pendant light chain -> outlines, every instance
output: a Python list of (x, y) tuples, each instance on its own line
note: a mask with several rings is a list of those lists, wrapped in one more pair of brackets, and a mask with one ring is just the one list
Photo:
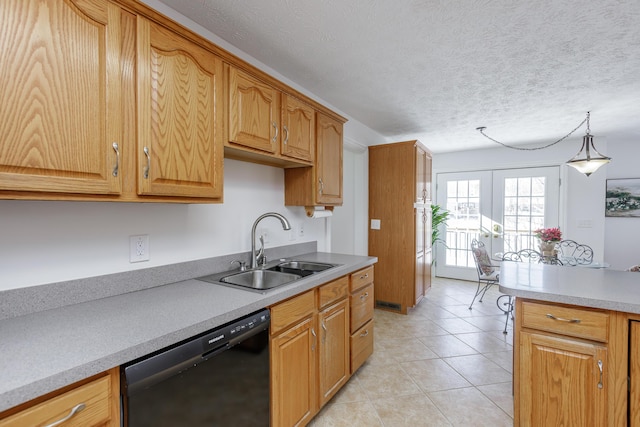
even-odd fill
[(589, 124), (590, 112), (587, 112), (586, 118), (576, 127), (572, 130), (566, 135), (558, 140), (543, 146), (539, 147), (532, 147), (532, 148), (512, 146), (498, 141), (484, 133), (485, 127), (480, 127), (476, 128), (483, 136), (492, 141), (507, 148), (518, 150), (527, 151), (533, 151), (538, 150), (545, 149), (559, 143), (567, 138), (586, 123), (587, 125), (587, 129), (586, 133), (589, 134), (590, 130)]

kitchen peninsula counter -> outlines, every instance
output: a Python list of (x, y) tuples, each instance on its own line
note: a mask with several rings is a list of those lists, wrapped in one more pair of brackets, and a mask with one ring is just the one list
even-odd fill
[(502, 262), (500, 270), (500, 291), (506, 294), (522, 298), (618, 311), (630, 313), (640, 314), (640, 274), (604, 268), (572, 267), (542, 264), (534, 264), (514, 262)]
[[(2, 319), (0, 325), (0, 412), (75, 382), (123, 364), (211, 329), (373, 264), (378, 260), (374, 257), (313, 252), (294, 256), (298, 260), (338, 264), (338, 266), (263, 293), (187, 279), (110, 296)], [(164, 270), (149, 269), (146, 275), (150, 281), (161, 283), (167, 277), (158, 277)], [(200, 265), (189, 264), (190, 269), (197, 270), (193, 277), (199, 277), (223, 270), (202, 270)], [(35, 296), (30, 290), (5, 293), (8, 299), (16, 299), (15, 294)], [(228, 268), (229, 260), (225, 259), (216, 263)], [(42, 286), (43, 299), (50, 291), (47, 286)], [(102, 284), (108, 282), (105, 277), (95, 283)], [(112, 276), (126, 282), (121, 274)], [(128, 280), (137, 275), (126, 273)], [(75, 281), (72, 287), (81, 287)], [(70, 294), (68, 300), (74, 300)]]
[(616, 270), (509, 262), (503, 262), (500, 267), (500, 292), (516, 297), (514, 315), (513, 341), (514, 426), (545, 425), (578, 425), (611, 426), (640, 425), (640, 363), (638, 359), (640, 346), (640, 274)]

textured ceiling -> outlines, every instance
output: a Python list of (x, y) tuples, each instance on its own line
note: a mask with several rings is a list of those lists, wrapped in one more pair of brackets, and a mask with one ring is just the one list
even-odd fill
[[(382, 135), (389, 140), (420, 139), (435, 153), (496, 145), (480, 135), (474, 128), (485, 125), (487, 134), (505, 143), (548, 142), (564, 136), (584, 119), (587, 111), (591, 111), (591, 132), (596, 136), (606, 136), (610, 144), (617, 138), (640, 137), (640, 0), (520, 0), (320, 0), (160, 0), (235, 46)], [(575, 134), (584, 134), (584, 127)]]

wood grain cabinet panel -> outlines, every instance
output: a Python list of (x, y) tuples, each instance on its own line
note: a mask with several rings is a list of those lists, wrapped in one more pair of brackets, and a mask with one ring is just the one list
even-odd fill
[(315, 110), (307, 104), (291, 96), (284, 94), (282, 104), (282, 121), (281, 154), (284, 156), (290, 157), (310, 162), (314, 161), (314, 151), (316, 143), (315, 114)]
[(275, 155), (279, 147), (280, 127), (280, 92), (274, 88), (243, 72), (233, 67), (229, 67), (229, 142)]
[(285, 205), (292, 206), (340, 206), (343, 202), (343, 123), (324, 114), (316, 113), (316, 151), (314, 167), (298, 168), (285, 169)]
[(0, 413), (0, 427), (16, 427), (52, 425), (57, 422), (66, 418), (64, 422), (56, 425), (68, 427), (115, 427), (120, 426), (119, 391), (119, 369), (115, 368), (109, 371), (46, 396), (33, 402), (29, 402), (21, 406), (17, 412), (10, 410), (10, 415), (4, 417)]
[(0, 32), (0, 49), (2, 56), (0, 63), (0, 178), (0, 190), (93, 194), (117, 194), (121, 191), (122, 175), (118, 169), (120, 159), (118, 153), (122, 146), (121, 95), (120, 89), (121, 9), (115, 4), (98, 0), (51, 0), (46, 2), (34, 0), (3, 0), (0, 4), (1, 27)]
[(138, 193), (145, 195), (220, 198), (222, 194), (223, 130), (223, 65), (221, 59), (199, 45), (139, 15), (137, 21), (138, 125)]
[(380, 220), (380, 229), (368, 229), (369, 254), (377, 257), (375, 290), (377, 307), (406, 314), (408, 309), (419, 303), (431, 286), (431, 276), (426, 273), (430, 271), (431, 253), (431, 210), (429, 197), (431, 161), (430, 152), (418, 141), (408, 141), (369, 147), (369, 219)]
[(336, 304), (327, 308), (319, 313), (319, 390), (320, 406), (326, 404), (348, 380), (350, 375), (350, 368), (349, 345), (350, 341), (349, 322), (349, 306), (346, 298)]
[(607, 425), (608, 383), (608, 371), (607, 348), (603, 345), (584, 342), (569, 338), (522, 332), (520, 337), (521, 353), (521, 375), (519, 385), (519, 426), (603, 426)]
[(317, 412), (317, 401), (316, 392), (317, 388), (316, 375), (317, 353), (317, 333), (314, 328), (315, 316), (310, 316), (300, 322), (289, 329), (272, 338), (271, 343), (271, 425), (280, 427), (306, 425)]

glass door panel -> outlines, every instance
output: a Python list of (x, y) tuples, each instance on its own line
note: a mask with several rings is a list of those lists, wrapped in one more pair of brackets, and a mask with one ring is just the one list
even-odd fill
[(471, 241), (475, 238), (483, 242), (491, 256), (498, 262), (504, 252), (528, 248), (539, 249), (533, 232), (538, 228), (559, 226), (559, 167), (546, 167), (489, 171), (481, 171), (437, 174), (437, 204), (447, 209), (451, 213), (440, 235), (444, 237), (446, 246), (441, 243), (435, 244), (436, 276), (456, 278), (464, 280), (477, 280), (474, 262), (470, 250)]

